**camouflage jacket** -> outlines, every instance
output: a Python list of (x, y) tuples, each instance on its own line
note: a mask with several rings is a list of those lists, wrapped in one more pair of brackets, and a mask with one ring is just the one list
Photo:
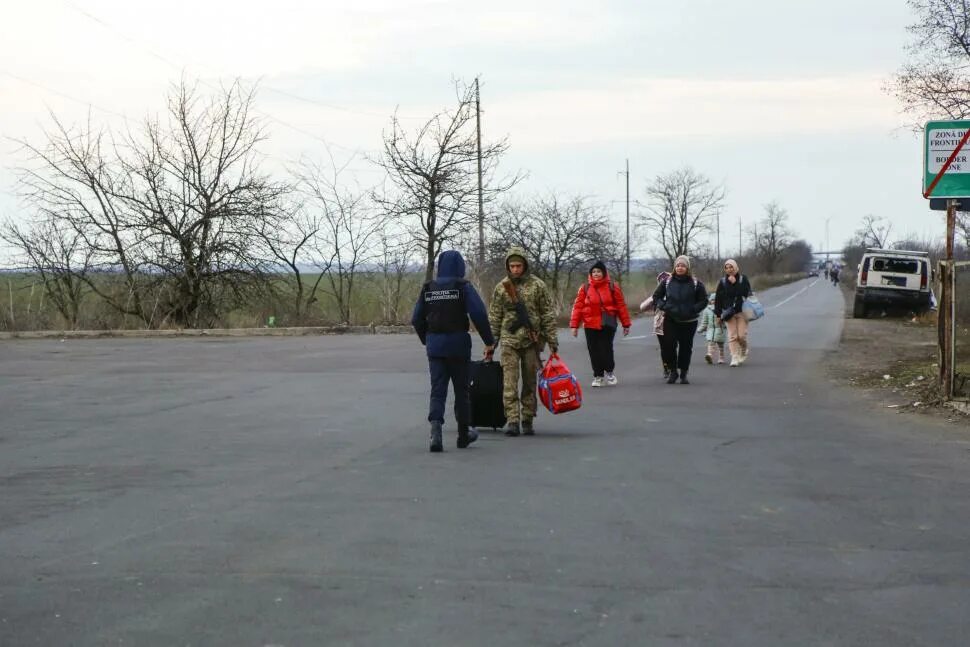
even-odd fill
[(525, 306), (532, 327), (539, 335), (538, 348), (541, 351), (546, 343), (554, 347), (558, 347), (558, 340), (554, 304), (548, 289), (542, 280), (526, 272), (523, 276), (516, 279), (506, 278), (497, 285), (492, 295), (489, 311), (489, 321), (497, 343), (501, 342), (512, 348), (522, 349), (534, 344), (527, 329), (523, 327), (514, 332), (510, 330), (517, 321), (516, 308), (502, 283), (510, 280), (515, 287), (518, 298)]

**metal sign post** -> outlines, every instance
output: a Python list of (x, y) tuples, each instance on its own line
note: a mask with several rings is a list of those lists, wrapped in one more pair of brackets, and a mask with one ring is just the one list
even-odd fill
[(927, 123), (924, 130), (923, 183), (923, 197), (929, 199), (933, 208), (942, 198), (946, 199), (947, 232), (946, 237), (946, 259), (939, 264), (941, 292), (938, 326), (940, 351), (939, 382), (944, 399), (951, 399), (953, 395), (955, 360), (955, 304), (954, 299), (955, 277), (953, 257), (956, 212), (962, 201), (970, 201), (970, 148), (964, 149), (970, 137), (970, 120), (956, 121), (932, 121)]
[(945, 399), (951, 399), (953, 394), (955, 363), (955, 270), (953, 260), (953, 244), (955, 229), (956, 200), (949, 200), (947, 211), (947, 228), (946, 259), (940, 263), (941, 296), (940, 307), (938, 315), (938, 327), (941, 342), (940, 351), (940, 382), (943, 395)]

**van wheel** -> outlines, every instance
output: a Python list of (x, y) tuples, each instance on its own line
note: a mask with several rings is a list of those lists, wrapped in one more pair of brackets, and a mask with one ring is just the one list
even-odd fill
[(864, 302), (862, 299), (856, 298), (854, 301), (853, 314), (853, 318), (863, 318), (863, 319), (867, 317), (867, 310)]

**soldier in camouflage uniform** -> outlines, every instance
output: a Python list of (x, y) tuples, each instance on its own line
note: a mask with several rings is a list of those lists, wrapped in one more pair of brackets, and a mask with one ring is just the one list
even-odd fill
[[(494, 289), (489, 309), (489, 322), (497, 344), (502, 344), (501, 361), (504, 377), (504, 405), (508, 423), (506, 436), (530, 435), (534, 433), (533, 420), (537, 410), (537, 372), (539, 368), (539, 355), (547, 343), (553, 353), (559, 348), (553, 300), (544, 282), (529, 272), (525, 250), (513, 246), (506, 256), (506, 267), (508, 274)], [(521, 302), (528, 317), (528, 325), (522, 325), (521, 307), (517, 310), (516, 301)], [(486, 351), (486, 357), (490, 359), (491, 353)], [(518, 388), (521, 376), (521, 394)]]

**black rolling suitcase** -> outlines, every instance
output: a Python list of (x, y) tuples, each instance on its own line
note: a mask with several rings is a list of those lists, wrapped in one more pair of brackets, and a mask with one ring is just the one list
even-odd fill
[(504, 410), (503, 399), (503, 371), (499, 362), (491, 361), (471, 361), (470, 371), (471, 426), (478, 428), (489, 428), (498, 429), (504, 427), (507, 421)]

